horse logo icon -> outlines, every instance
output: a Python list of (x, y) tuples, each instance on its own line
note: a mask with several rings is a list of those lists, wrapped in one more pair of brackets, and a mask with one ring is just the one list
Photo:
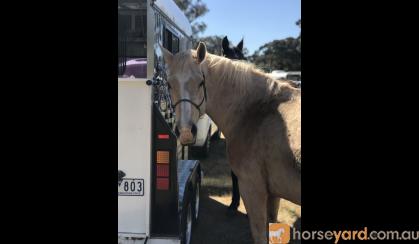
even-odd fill
[(290, 240), (290, 226), (286, 224), (276, 223), (269, 223), (269, 244), (279, 244), (288, 243)]

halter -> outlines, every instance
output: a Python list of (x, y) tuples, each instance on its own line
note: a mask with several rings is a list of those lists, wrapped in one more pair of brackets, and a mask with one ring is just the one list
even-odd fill
[(186, 102), (191, 103), (199, 112), (201, 116), (202, 114), (200, 107), (202, 106), (203, 102), (207, 100), (207, 93), (205, 83), (205, 76), (203, 73), (203, 79), (200, 84), (199, 87), (203, 87), (204, 92), (204, 96), (202, 100), (198, 105), (191, 100), (186, 98), (181, 99), (176, 102), (173, 106), (174, 109), (178, 104), (180, 104), (182, 102)]

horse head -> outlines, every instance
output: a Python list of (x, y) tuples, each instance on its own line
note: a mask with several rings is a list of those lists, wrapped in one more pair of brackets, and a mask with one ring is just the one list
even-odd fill
[(237, 46), (230, 47), (230, 43), (227, 37), (228, 36), (225, 36), (222, 41), (223, 54), (226, 58), (240, 60), (246, 60), (246, 59), (243, 53), (243, 39), (241, 40)]
[(176, 114), (176, 133), (178, 134), (180, 142), (184, 145), (190, 145), (195, 143), (197, 130), (197, 126), (196, 125), (200, 117), (206, 113), (206, 100), (207, 98), (205, 82), (205, 65), (203, 65), (207, 54), (207, 50), (205, 44), (200, 42), (196, 50), (189, 50), (173, 54), (162, 46), (160, 46), (167, 67), (166, 72), (170, 91)]

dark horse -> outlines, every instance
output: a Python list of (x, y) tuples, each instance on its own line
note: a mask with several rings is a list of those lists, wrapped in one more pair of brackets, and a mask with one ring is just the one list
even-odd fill
[[(243, 52), (243, 38), (236, 47), (230, 47), (230, 43), (227, 37), (228, 36), (224, 37), (222, 41), (223, 55), (227, 58), (235, 60), (248, 60), (244, 57)], [(240, 204), (240, 196), (238, 182), (237, 176), (231, 170), (232, 184), (233, 187), (232, 192), (232, 200), (230, 206), (227, 208), (230, 210), (237, 211), (237, 209)]]

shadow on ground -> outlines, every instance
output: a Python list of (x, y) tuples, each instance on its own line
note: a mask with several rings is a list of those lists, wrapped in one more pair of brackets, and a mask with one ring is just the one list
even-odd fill
[(209, 197), (208, 193), (203, 190), (201, 194), (201, 207), (199, 219), (193, 232), (192, 244), (215, 244), (213, 243), (221, 244), (252, 244), (249, 224), (247, 215), (237, 211), (233, 216), (228, 215), (227, 212), (226, 206), (219, 202)]

